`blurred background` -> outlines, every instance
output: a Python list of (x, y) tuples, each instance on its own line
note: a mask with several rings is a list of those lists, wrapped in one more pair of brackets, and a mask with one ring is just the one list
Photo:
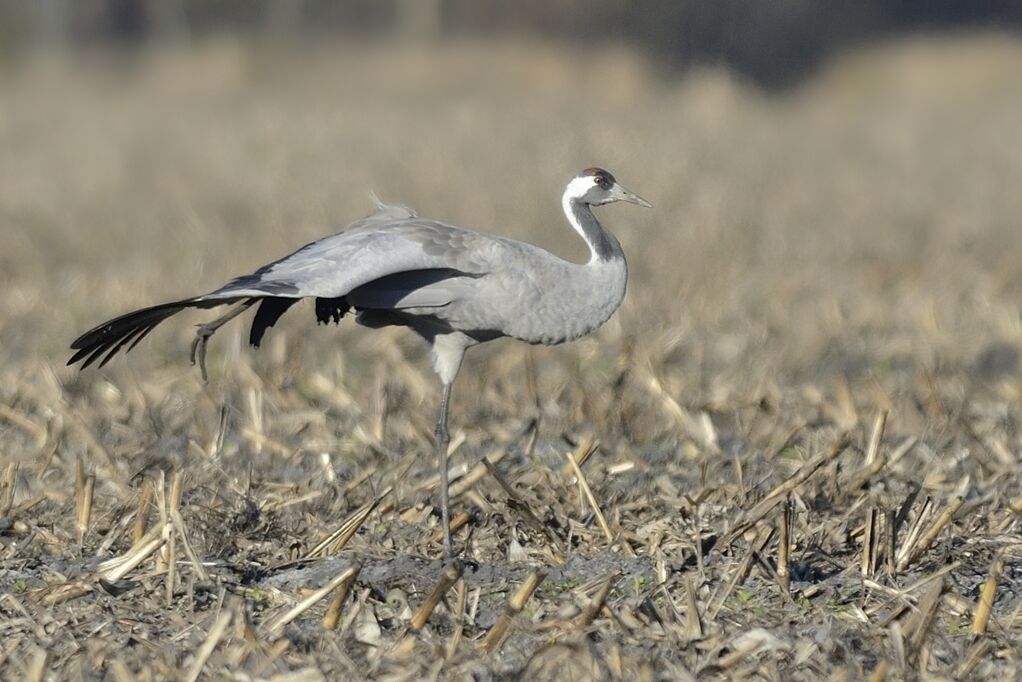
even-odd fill
[(197, 40), (225, 30), (252, 36), (312, 40), (360, 37), (444, 40), (498, 36), (524, 37), (591, 47), (613, 40), (640, 51), (675, 71), (697, 64), (725, 65), (767, 87), (797, 83), (837, 53), (869, 43), (923, 31), (952, 32), (970, 28), (1015, 30), (1022, 21), (1022, 4), (1015, 0), (984, 2), (908, 0), (896, 3), (868, 0), (843, 7), (812, 0), (753, 0), (713, 2), (651, 0), (638, 5), (620, 0), (522, 0), (511, 3), (488, 0), (207, 0), (41, 0), (34, 2), (7, 0), (0, 4), (4, 40), (9, 52), (32, 46), (59, 47), (108, 44), (137, 45), (150, 41)]
[[(369, 191), (453, 223), (533, 241), (566, 257), (585, 258), (584, 248), (565, 224), (557, 201), (565, 181), (583, 166), (602, 165), (657, 206), (649, 212), (618, 205), (600, 213), (629, 253), (632, 276), (624, 308), (598, 337), (544, 354), (540, 382), (556, 396), (581, 373), (598, 393), (626, 366), (650, 368), (681, 404), (719, 409), (794, 396), (816, 406), (839, 385), (887, 405), (918, 405), (922, 377), (953, 376), (962, 395), (980, 386), (1016, 396), (1022, 268), (1018, 235), (1022, 206), (1019, 122), (1022, 118), (1022, 2), (702, 2), (379, 0), (262, 2), (4, 0), (0, 5), (0, 352), (7, 403), (46, 366), (57, 384), (79, 390), (106, 376), (144, 386), (155, 367), (201, 391), (185, 358), (194, 320), (170, 322), (125, 360), (80, 376), (62, 367), (68, 343), (80, 331), (128, 309), (207, 290), (366, 214)], [(219, 335), (212, 347), (226, 383), (237, 363), (252, 363), (263, 372), (291, 361), (296, 377), (336, 361), (338, 381), (356, 383), (360, 367), (391, 367), (393, 348), (421, 364), (419, 343), (398, 331), (375, 337), (352, 329), (310, 330), (311, 311), (294, 311), (275, 329), (269, 351), (241, 351), (241, 329)], [(482, 391), (506, 391), (484, 409), (520, 412), (522, 349), (497, 343), (479, 356), (465, 381)], [(636, 410), (652, 422), (634, 430), (640, 440), (658, 441), (673, 422), (669, 414)], [(506, 387), (485, 378), (495, 365), (509, 371)], [(431, 396), (425, 387), (409, 395), (415, 405)]]

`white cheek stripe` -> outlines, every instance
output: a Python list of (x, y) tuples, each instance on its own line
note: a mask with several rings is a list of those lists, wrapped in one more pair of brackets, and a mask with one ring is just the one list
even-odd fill
[(596, 185), (596, 180), (595, 176), (580, 176), (572, 179), (567, 186), (564, 194), (565, 198), (580, 198)]
[(581, 198), (596, 184), (595, 177), (591, 176), (581, 176), (573, 179), (569, 182), (562, 197), (562, 207), (568, 221), (575, 230), (586, 243), (590, 250), (591, 256), (590, 263), (594, 262), (597, 258), (595, 247), (577, 219), (571, 204), (574, 200)]

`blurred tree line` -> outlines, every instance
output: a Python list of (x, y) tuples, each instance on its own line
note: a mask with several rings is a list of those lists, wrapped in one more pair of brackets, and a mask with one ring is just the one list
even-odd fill
[(525, 35), (597, 45), (609, 41), (624, 42), (642, 48), (672, 69), (707, 63), (726, 65), (769, 87), (795, 83), (836, 50), (907, 32), (924, 30), (941, 31), (994, 26), (1015, 31), (1022, 25), (1022, 0), (859, 0), (850, 3), (819, 0), (0, 0), (0, 40), (6, 53), (30, 47), (69, 47), (99, 43), (134, 44), (155, 40), (186, 40), (212, 32), (229, 30), (273, 37), (311, 39), (339, 34), (386, 35), (435, 41), (451, 36), (504, 34)]

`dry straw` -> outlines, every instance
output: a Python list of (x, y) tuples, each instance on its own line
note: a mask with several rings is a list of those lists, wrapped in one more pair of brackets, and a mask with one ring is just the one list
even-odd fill
[(361, 569), (361, 564), (356, 564), (345, 569), (320, 588), (314, 591), (291, 608), (271, 619), (264, 628), (270, 637), (278, 636), (282, 628), (336, 590), (350, 584), (356, 577)]
[(547, 576), (545, 571), (532, 572), (528, 577), (510, 597), (505, 608), (494, 625), (487, 633), (479, 647), (484, 651), (492, 651), (499, 647), (515, 617), (521, 612), (537, 588)]

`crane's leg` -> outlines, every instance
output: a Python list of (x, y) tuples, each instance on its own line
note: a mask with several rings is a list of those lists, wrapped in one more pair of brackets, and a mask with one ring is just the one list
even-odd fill
[(439, 463), (440, 485), (440, 503), (443, 528), (443, 547), (445, 560), (450, 560), (453, 556), (450, 532), (448, 450), (450, 441), (447, 424), (448, 420), (448, 409), (451, 391), (453, 383), (444, 383), (435, 432), (435, 439), (437, 458)]
[(219, 328), (245, 311), (259, 300), (253, 298), (242, 302), (222, 316), (210, 322), (198, 325), (195, 338), (192, 342), (190, 356), (191, 364), (195, 366), (197, 358), (203, 381), (208, 381), (208, 376), (206, 368), (206, 349), (209, 339)]
[(464, 356), (465, 349), (474, 343), (473, 339), (459, 332), (450, 332), (439, 334), (429, 328), (419, 332), (430, 342), (433, 365), (443, 387), (435, 431), (436, 452), (440, 476), (440, 503), (443, 528), (443, 538), (444, 556), (447, 561), (453, 557), (450, 529), (448, 450), (450, 440), (447, 426), (449, 404), (453, 385)]

